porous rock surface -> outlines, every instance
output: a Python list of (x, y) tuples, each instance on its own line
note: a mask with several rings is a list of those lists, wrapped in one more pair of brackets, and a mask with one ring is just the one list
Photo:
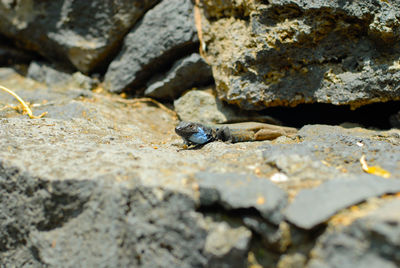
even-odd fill
[(0, 4), (0, 16), (2, 20), (0, 24), (0, 33), (12, 39), (22, 47), (26, 49), (35, 51), (50, 60), (74, 67), (83, 72), (89, 72), (107, 61), (112, 56), (123, 37), (146, 11), (159, 1), (155, 0), (111, 1), (96, 0), (92, 1), (83, 1), (61, 0), (46, 2), (34, 0), (22, 1), (10, 1), (2, 0)]
[(219, 97), (230, 103), (239, 105), (242, 109), (255, 110), (273, 106), (293, 106), (303, 103), (330, 103), (339, 105), (348, 104), (355, 107), (371, 103), (400, 99), (400, 67), (398, 59), (400, 54), (400, 25), (399, 21), (400, 3), (393, 0), (385, 1), (369, 0), (365, 1), (281, 0), (262, 1), (258, 0), (224, 1), (202, 0), (199, 5), (202, 12), (201, 26), (203, 38), (202, 42), (207, 61), (212, 67)]
[[(338, 263), (365, 265), (365, 262), (395, 267), (399, 265), (397, 236), (399, 229), (397, 186), (400, 178), (399, 160), (400, 130), (383, 131), (319, 125), (304, 126), (295, 138), (281, 137), (276, 140), (230, 144), (215, 141), (196, 150), (181, 150), (181, 140), (172, 130), (177, 123), (176, 116), (171, 112), (135, 99), (129, 100), (107, 94), (75, 88), (50, 87), (20, 75), (11, 68), (0, 68), (0, 84), (13, 89), (33, 105), (35, 115), (48, 111), (46, 118), (32, 120), (8, 107), (0, 111), (0, 259), (3, 266), (58, 267), (236, 267), (289, 267), (339, 267)], [(301, 202), (302, 191), (325, 192), (331, 185), (340, 190), (351, 185), (362, 198), (348, 198), (345, 203), (336, 201), (342, 197), (341, 191), (330, 190), (329, 212), (315, 208), (321, 197), (315, 194), (312, 202)], [(301, 226), (299, 218), (290, 216), (290, 206), (298, 206), (307, 213), (311, 210), (317, 215), (310, 230)], [(368, 164), (380, 166), (391, 173), (390, 180), (363, 173), (359, 160), (364, 153)], [(1, 106), (16, 103), (10, 96), (1, 97)], [(369, 258), (358, 257), (360, 252)]]

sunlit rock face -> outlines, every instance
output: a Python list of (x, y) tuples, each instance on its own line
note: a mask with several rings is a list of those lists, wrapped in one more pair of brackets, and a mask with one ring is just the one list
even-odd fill
[(225, 1), (205, 0), (200, 2), (202, 38), (202, 46), (205, 50), (206, 59), (212, 66), (219, 96), (230, 103), (236, 104), (245, 109), (261, 109), (272, 106), (293, 106), (303, 103), (331, 103), (339, 105), (350, 104), (353, 108), (372, 103), (400, 99), (400, 64), (399, 25), (400, 3), (393, 1), (343, 1), (275, 0), (269, 1), (247, 0)]

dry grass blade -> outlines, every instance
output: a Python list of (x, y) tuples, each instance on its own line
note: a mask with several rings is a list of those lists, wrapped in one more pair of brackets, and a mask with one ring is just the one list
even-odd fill
[(206, 45), (203, 39), (203, 35), (201, 21), (201, 20), (200, 1), (198, 0), (195, 1), (194, 11), (194, 15), (195, 25), (197, 30), (198, 36), (200, 42), (200, 46), (199, 51), (201, 56), (206, 60), (205, 53), (206, 49)]
[(385, 178), (390, 178), (391, 174), (390, 173), (379, 166), (370, 166), (366, 163), (365, 156), (366, 155), (362, 155), (361, 159), (360, 157), (360, 162), (363, 170), (368, 173)]
[(178, 117), (175, 111), (172, 110), (167, 107), (161, 103), (151, 98), (142, 97), (144, 98), (128, 99), (120, 99), (117, 101), (127, 104), (135, 104), (139, 103), (148, 102), (155, 104), (157, 106), (162, 110), (173, 116), (174, 119), (177, 119)]
[(8, 93), (13, 96), (13, 97), (17, 99), (17, 100), (22, 106), (24, 113), (28, 114), (28, 116), (32, 119), (37, 119), (42, 117), (46, 115), (48, 113), (46, 112), (45, 112), (38, 116), (34, 116), (32, 111), (23, 99), (19, 97), (16, 93), (9, 89), (5, 87), (0, 85), (0, 89)]

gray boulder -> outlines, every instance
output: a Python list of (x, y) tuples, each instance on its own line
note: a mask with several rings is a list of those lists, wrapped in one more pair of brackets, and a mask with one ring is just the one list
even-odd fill
[(89, 1), (58, 0), (47, 2), (34, 0), (30, 1), (0, 1), (0, 16), (3, 20), (0, 24), (0, 33), (14, 40), (24, 48), (35, 51), (48, 59), (70, 65), (83, 72), (89, 72), (105, 63), (115, 50), (124, 36), (143, 14), (148, 9), (158, 2), (158, 0), (110, 1), (97, 0)]
[(193, 52), (196, 48), (198, 40), (193, 17), (193, 3), (189, 0), (165, 0), (146, 13), (142, 20), (129, 33), (125, 38), (122, 49), (118, 55), (109, 66), (105, 76), (105, 82), (106, 88), (112, 92), (120, 92), (128, 89), (136, 89), (144, 86), (148, 79), (156, 73), (171, 66), (173, 62), (183, 56)]
[(87, 76), (79, 72), (76, 72), (72, 74), (67, 70), (63, 70), (44, 62), (40, 62), (32, 61), (29, 66), (27, 73), (27, 77), (33, 79), (37, 81), (45, 84), (50, 87), (61, 87), (82, 88), (87, 90), (91, 90), (96, 86), (98, 81)]
[(251, 121), (262, 122), (279, 125), (279, 121), (267, 115), (261, 115), (253, 111), (244, 111), (239, 109), (235, 106), (227, 104), (217, 98), (213, 92), (215, 88), (206, 88), (203, 90), (191, 90), (185, 93), (179, 98), (174, 101), (174, 108), (181, 120), (186, 121), (198, 122), (208, 124), (217, 124), (235, 122), (246, 122)]
[(161, 76), (158, 76), (148, 82), (147, 87), (145, 91), (145, 95), (150, 97), (166, 99), (174, 99), (180, 95), (184, 91), (189, 89), (194, 86), (201, 86), (211, 84), (213, 80), (212, 75), (211, 68), (202, 58), (198, 53), (193, 53), (193, 54), (177, 61), (167, 73)]
[(288, 221), (299, 227), (306, 229), (310, 229), (326, 221), (337, 212), (345, 208), (362, 202), (371, 197), (377, 197), (386, 194), (392, 194), (400, 191), (400, 180), (387, 180), (373, 176), (364, 175), (355, 179), (347, 178), (335, 179), (327, 182), (316, 188), (301, 191), (287, 208), (285, 214)]
[[(389, 205), (389, 201), (398, 199), (399, 183), (400, 139), (399, 130), (383, 131), (320, 125), (303, 126), (296, 137), (280, 137), (272, 141), (247, 142), (230, 144), (216, 141), (197, 148), (182, 149), (180, 137), (173, 132), (177, 122), (175, 115), (163, 107), (159, 108), (140, 99), (128, 100), (112, 94), (44, 84), (22, 76), (11, 68), (0, 68), (0, 84), (12, 89), (32, 105), (34, 115), (49, 112), (44, 118), (32, 120), (9, 106), (17, 103), (14, 98), (4, 93), (0, 100), (0, 266), (9, 267), (276, 267), (344, 267), (365, 267), (369, 264), (379, 267), (395, 267), (399, 265), (399, 204)], [(377, 178), (363, 173), (359, 160), (363, 153), (369, 166), (379, 166), (391, 173), (391, 179)], [(354, 202), (364, 202), (358, 206), (340, 212), (320, 228), (304, 229), (294, 226), (306, 216), (314, 226)], [(397, 194), (370, 198), (391, 191)], [(347, 226), (340, 225), (343, 218), (350, 220)], [(291, 207), (301, 215), (288, 214)], [(314, 212), (318, 217), (309, 216)], [(338, 182), (339, 175), (344, 178)]]
[(202, 30), (206, 47), (206, 59), (212, 66), (219, 96), (230, 103), (239, 105), (243, 109), (262, 109), (273, 106), (293, 106), (304, 103), (330, 103), (339, 105), (348, 104), (355, 108), (366, 104), (400, 99), (400, 71), (398, 59), (400, 52), (400, 25), (398, 21), (400, 10), (400, 3), (396, 1), (329, 1), (289, 0), (255, 1), (246, 0), (242, 1), (223, 2), (207, 1), (203, 2)]
[(313, 251), (312, 258), (307, 267), (310, 268), (348, 268), (377, 267), (392, 268), (399, 267), (400, 263), (400, 257), (399, 253), (400, 247), (400, 200), (394, 200), (388, 202), (378, 209), (367, 216), (357, 220), (349, 226), (326, 233), (319, 238), (316, 247)]
[(16, 48), (10, 45), (4, 45), (5, 41), (0, 38), (0, 42), (3, 44), (0, 44), (0, 65), (3, 66), (8, 66), (14, 64), (27, 63), (36, 57), (30, 53)]
[(252, 176), (241, 175), (232, 173), (227, 173), (221, 174), (205, 172), (198, 172), (196, 178), (200, 187), (200, 201), (203, 206), (208, 206), (218, 204), (229, 210), (238, 209), (254, 208), (260, 213), (263, 218), (276, 225), (283, 219), (282, 210), (287, 205), (287, 194), (281, 189), (269, 181)]

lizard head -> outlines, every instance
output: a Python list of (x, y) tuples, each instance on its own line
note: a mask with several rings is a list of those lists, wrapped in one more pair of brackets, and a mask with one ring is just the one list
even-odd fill
[(212, 130), (198, 123), (189, 122), (185, 122), (183, 121), (175, 128), (175, 132), (184, 139), (185, 142), (191, 144), (203, 144), (208, 142), (212, 140)]
[(191, 135), (196, 134), (199, 130), (199, 126), (197, 123), (181, 121), (183, 122), (178, 123), (180, 124), (175, 128), (175, 132), (180, 136), (185, 138), (189, 138)]

